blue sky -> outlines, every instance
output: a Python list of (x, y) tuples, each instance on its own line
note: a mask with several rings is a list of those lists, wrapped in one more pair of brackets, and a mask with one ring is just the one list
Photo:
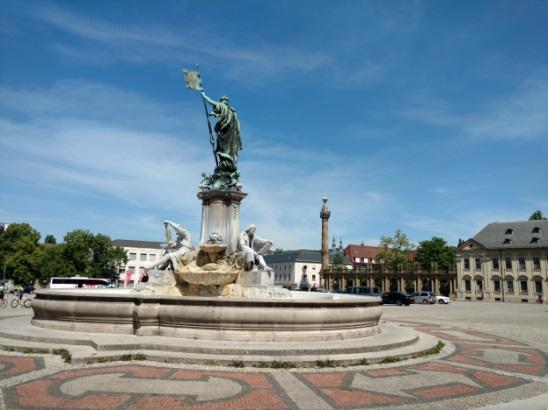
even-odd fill
[(321, 197), (329, 196), (331, 234), (347, 243), (377, 244), (380, 235), (392, 235), (398, 227), (415, 243), (439, 235), (454, 245), (459, 238), (469, 238), (490, 221), (525, 220), (537, 208), (548, 214), (548, 4), (542, 1), (210, 1), (120, 2), (2, 1), (0, 14), (0, 222), (28, 222), (45, 235), (54, 234), (59, 241), (68, 230), (81, 228), (125, 239), (162, 240), (163, 219), (175, 220), (188, 228), (198, 240), (201, 206), (196, 194), (201, 172), (214, 169), (200, 95), (185, 88), (181, 68), (200, 64), (206, 92), (213, 97), (228, 94), (241, 119), (244, 147), (239, 160), (244, 190), (250, 194), (242, 204), (242, 225), (256, 223), (259, 235), (270, 238), (281, 248), (319, 248)]

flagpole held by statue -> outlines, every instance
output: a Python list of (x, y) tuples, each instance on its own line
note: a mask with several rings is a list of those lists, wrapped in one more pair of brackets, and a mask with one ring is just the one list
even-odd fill
[[(236, 110), (229, 103), (229, 98), (225, 96), (220, 97), (219, 102), (207, 96), (204, 90), (200, 73), (197, 66), (194, 70), (188, 69), (183, 70), (185, 81), (187, 88), (194, 90), (199, 91), (202, 97), (206, 114), (210, 139), (215, 159), (215, 169), (212, 175), (202, 174), (203, 179), (199, 187), (203, 190), (232, 190), (241, 191), (241, 186), (239, 180), (239, 172), (237, 166), (237, 162), (240, 151), (243, 147), (239, 121)], [(216, 117), (216, 123), (214, 127), (216, 135), (216, 142), (214, 139), (209, 118), (211, 116)], [(207, 108), (208, 103), (212, 108), (211, 114)]]

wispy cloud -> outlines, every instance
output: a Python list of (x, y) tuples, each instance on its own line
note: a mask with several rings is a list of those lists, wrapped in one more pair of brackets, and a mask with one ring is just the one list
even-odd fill
[(525, 209), (506, 210), (492, 209), (477, 208), (469, 210), (458, 210), (447, 216), (447, 218), (434, 217), (426, 215), (405, 215), (403, 219), (405, 226), (413, 228), (423, 233), (422, 238), (426, 239), (432, 236), (436, 236), (444, 238), (451, 244), (456, 245), (459, 239), (467, 239), (475, 235), (488, 224), (497, 221), (516, 221), (524, 219), (523, 215), (529, 212)]
[(170, 105), (158, 100), (144, 96), (134, 91), (122, 89), (101, 83), (73, 79), (58, 81), (49, 87), (28, 89), (17, 89), (9, 87), (0, 87), (0, 106), (6, 112), (16, 112), (24, 114), (29, 118), (63, 119), (65, 121), (74, 118), (80, 121), (87, 119), (100, 119), (109, 123), (131, 126), (135, 128), (150, 130), (152, 125), (154, 130), (174, 130), (183, 125), (187, 128), (198, 121), (198, 113), (194, 108), (183, 103)]
[[(122, 60), (134, 63), (145, 63), (159, 61), (196, 62), (209, 63), (213, 66), (223, 65), (223, 73), (233, 80), (256, 83), (286, 73), (306, 73), (319, 68), (332, 60), (329, 56), (319, 51), (307, 50), (291, 46), (285, 46), (263, 43), (245, 47), (238, 45), (225, 36), (213, 36), (191, 27), (183, 31), (179, 29), (170, 30), (158, 27), (121, 25), (78, 14), (57, 6), (38, 8), (34, 15), (40, 21), (88, 42), (85, 53), (69, 42), (57, 43), (56, 50), (65, 56), (84, 60), (89, 64), (95, 60), (100, 64), (104, 64), (108, 61)], [(94, 43), (100, 44), (100, 48), (93, 47)]]
[(37, 9), (34, 16), (60, 29), (87, 39), (109, 44), (124, 44), (127, 42), (136, 42), (142, 44), (151, 46), (174, 47), (182, 47), (184, 44), (180, 37), (174, 35), (159, 28), (148, 28), (147, 32), (139, 31), (138, 28), (128, 28), (114, 25), (84, 17), (57, 6), (50, 6)]
[(528, 80), (518, 92), (496, 102), (486, 115), (469, 123), (466, 131), (472, 137), (481, 138), (508, 139), (548, 138), (548, 80)]
[[(145, 230), (142, 237), (149, 238), (156, 232), (160, 233), (161, 221), (167, 217), (178, 219), (198, 235), (200, 220), (200, 204), (195, 195), (202, 171), (210, 172), (213, 167), (208, 143), (193, 137), (193, 130), (203, 126), (203, 119), (179, 118), (175, 129), (166, 127), (165, 123), (172, 114), (168, 107), (144, 96), (99, 84), (79, 81), (68, 84), (61, 82), (48, 89), (2, 89), (0, 93), (13, 102), (0, 118), (1, 175), (8, 180), (18, 182), (34, 191), (46, 188), (50, 195), (63, 194), (61, 209), (66, 207), (66, 201), (73, 202), (88, 222), (100, 226), (109, 226), (113, 236), (123, 236), (128, 227), (126, 214), (118, 225), (108, 222), (120, 217), (115, 205), (106, 205), (101, 216), (84, 204), (90, 200), (104, 204), (122, 203)], [(242, 208), (242, 225), (256, 222), (262, 235), (273, 239), (278, 246), (286, 248), (318, 247), (319, 219), (316, 214), (321, 204), (320, 198), (326, 194), (338, 208), (337, 232), (350, 232), (365, 212), (385, 207), (389, 199), (381, 192), (374, 190), (352, 192), (352, 201), (347, 201), (348, 193), (343, 181), (351, 179), (357, 170), (373, 172), (362, 159), (355, 163), (350, 159), (309, 147), (296, 148), (266, 139), (255, 139), (243, 153), (239, 165), (245, 190), (250, 193)], [(35, 197), (35, 206), (47, 208), (42, 201), (56, 202), (54, 198)], [(111, 113), (121, 106), (126, 98), (132, 100), (130, 109), (119, 109), (115, 117)], [(315, 166), (316, 162), (326, 160), (338, 165), (328, 168)], [(141, 128), (141, 120), (147, 120), (147, 129)], [(90, 105), (99, 108), (88, 111)], [(135, 224), (131, 233), (136, 234)]]
[(451, 103), (445, 100), (426, 98), (418, 98), (402, 113), (405, 118), (415, 121), (442, 127), (452, 128), (458, 131), (462, 136), (474, 139), (482, 139), (501, 140), (546, 138), (548, 132), (548, 81), (540, 78), (527, 80), (513, 93), (497, 97), (489, 102), (481, 109), (476, 109), (473, 113), (466, 107)]

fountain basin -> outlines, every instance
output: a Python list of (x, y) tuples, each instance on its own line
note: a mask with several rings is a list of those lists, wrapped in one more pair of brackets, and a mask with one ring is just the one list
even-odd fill
[(83, 332), (130, 334), (147, 336), (158, 335), (203, 340), (279, 341), (336, 340), (366, 337), (379, 333), (379, 322), (382, 312), (378, 298), (344, 295), (295, 292), (292, 299), (258, 299), (167, 296), (156, 296), (135, 294), (129, 289), (76, 289), (72, 290), (38, 290), (32, 305), (34, 312), (33, 325), (45, 328)]

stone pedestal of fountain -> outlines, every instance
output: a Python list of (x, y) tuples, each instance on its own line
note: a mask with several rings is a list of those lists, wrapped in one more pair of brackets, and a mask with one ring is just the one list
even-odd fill
[(236, 284), (245, 287), (274, 287), (274, 272), (271, 270), (254, 270), (252, 271), (241, 271), (236, 281)]
[(240, 203), (247, 195), (247, 193), (231, 190), (227, 191), (217, 190), (200, 191), (197, 196), (202, 202), (202, 219), (200, 237), (200, 245), (206, 244), (210, 241), (212, 237), (220, 237), (220, 240), (227, 245), (226, 253), (231, 254), (237, 251), (237, 243), (239, 231), (240, 211)]

